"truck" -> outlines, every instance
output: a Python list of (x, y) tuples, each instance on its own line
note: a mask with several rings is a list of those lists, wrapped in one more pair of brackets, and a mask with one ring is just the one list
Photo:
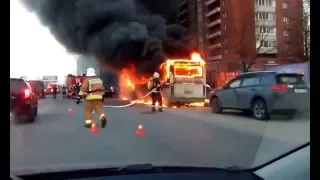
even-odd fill
[(76, 96), (76, 93), (75, 86), (77, 83), (81, 83), (82, 84), (85, 78), (85, 76), (84, 75), (80, 75), (76, 76), (77, 75), (68, 74), (65, 78), (65, 83), (67, 91), (67, 98), (71, 98)]
[(193, 53), (191, 59), (170, 59), (161, 65), (162, 69), (164, 69), (164, 75), (165, 73), (164, 79), (167, 85), (162, 92), (164, 99), (168, 106), (183, 105), (187, 105), (193, 103), (204, 103), (206, 98), (206, 90), (207, 92), (206, 83), (206, 74), (205, 61), (201, 58), (199, 54)]
[(57, 84), (58, 82), (58, 76), (43, 76), (42, 79), (43, 85), (44, 83), (45, 90), (45, 94), (52, 94), (53, 91), (52, 86), (53, 85)]

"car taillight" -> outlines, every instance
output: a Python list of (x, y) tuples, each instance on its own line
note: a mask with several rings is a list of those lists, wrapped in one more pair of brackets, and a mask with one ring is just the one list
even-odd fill
[(284, 92), (288, 90), (288, 86), (285, 84), (272, 84), (271, 83), (270, 88), (276, 91)]
[(24, 91), (24, 95), (26, 99), (30, 97), (31, 95), (31, 91), (29, 89), (25, 89)]

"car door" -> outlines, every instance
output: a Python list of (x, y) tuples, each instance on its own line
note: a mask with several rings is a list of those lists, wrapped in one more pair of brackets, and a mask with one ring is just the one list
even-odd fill
[(258, 90), (257, 87), (261, 82), (260, 77), (258, 74), (254, 74), (244, 77), (243, 77), (241, 85), (236, 91), (237, 101), (237, 108), (242, 109), (248, 109), (250, 108), (250, 104), (252, 99), (256, 94)]
[(228, 83), (228, 84), (224, 86), (222, 90), (217, 94), (219, 98), (220, 104), (221, 104), (223, 108), (235, 108), (236, 106), (236, 100), (237, 102), (236, 93), (236, 89), (240, 87), (241, 81), (241, 79), (240, 78), (236, 78), (232, 80)]

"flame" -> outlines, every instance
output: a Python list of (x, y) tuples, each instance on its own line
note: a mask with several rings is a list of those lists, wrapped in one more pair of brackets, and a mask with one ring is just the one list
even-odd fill
[(201, 77), (203, 76), (202, 71), (205, 66), (205, 61), (201, 58), (200, 54), (196, 53), (192, 53), (191, 55), (191, 59), (178, 59), (172, 60), (174, 59), (169, 59), (165, 62), (160, 65), (160, 68), (164, 75), (164, 78), (165, 80), (169, 78), (170, 70), (170, 66), (174, 66), (174, 69), (175, 77)]
[(120, 85), (121, 95), (120, 94), (122, 100), (129, 100), (131, 96), (132, 92), (137, 88), (135, 86), (138, 84), (143, 84), (147, 82), (148, 80), (147, 76), (139, 75), (138, 75), (134, 66), (132, 65), (127, 68), (125, 68), (120, 71), (119, 78)]
[[(161, 73), (163, 78), (162, 81), (166, 81), (169, 77), (170, 70), (170, 66), (174, 66), (175, 72), (175, 77), (188, 77), (186, 78), (195, 77), (202, 77), (203, 69), (205, 66), (205, 62), (198, 53), (192, 53), (189, 59), (169, 59), (164, 62), (160, 66)], [(146, 84), (149, 78), (149, 76), (138, 75), (135, 68), (132, 65), (127, 68), (122, 69), (119, 76), (121, 95), (120, 95), (122, 100), (133, 100), (131, 97), (132, 92), (134, 91), (138, 94), (138, 98), (144, 96), (144, 93), (136, 91), (139, 91), (136, 86), (138, 84)], [(204, 106), (206, 102), (198, 102), (196, 103), (191, 103), (187, 105), (179, 106), (172, 106), (169, 108), (178, 108), (195, 107), (199, 107)], [(151, 100), (146, 99), (142, 100), (136, 100), (130, 102), (132, 103), (143, 104), (148, 105), (152, 105)], [(163, 107), (169, 107), (165, 104), (163, 104)], [(158, 106), (158, 103), (155, 105)]]

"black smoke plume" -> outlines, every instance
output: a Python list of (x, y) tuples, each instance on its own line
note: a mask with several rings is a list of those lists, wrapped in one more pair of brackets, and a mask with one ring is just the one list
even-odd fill
[(126, 67), (128, 63), (132, 63), (141, 71), (154, 70), (164, 59), (166, 55), (185, 55), (189, 52), (182, 42), (184, 28), (174, 24), (168, 25), (167, 21), (174, 18), (179, 0), (22, 0), (26, 7), (31, 11), (37, 14), (42, 24), (48, 27), (56, 39), (67, 48), (67, 50), (73, 53), (95, 55), (102, 61), (116, 68)]

